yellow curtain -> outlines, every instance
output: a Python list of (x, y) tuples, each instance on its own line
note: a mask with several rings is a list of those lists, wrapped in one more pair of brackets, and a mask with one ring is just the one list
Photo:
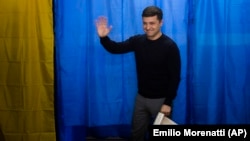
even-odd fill
[(54, 60), (53, 58), (54, 46), (53, 23), (52, 0), (1, 0), (0, 5), (0, 132), (0, 139), (7, 141), (56, 141), (55, 129), (54, 108)]

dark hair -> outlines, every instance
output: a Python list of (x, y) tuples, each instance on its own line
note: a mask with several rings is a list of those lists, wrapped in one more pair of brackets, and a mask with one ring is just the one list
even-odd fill
[(163, 15), (162, 11), (159, 7), (153, 6), (149, 6), (145, 8), (142, 13), (142, 17), (148, 17), (155, 16), (156, 15), (158, 19), (158, 20), (162, 20)]

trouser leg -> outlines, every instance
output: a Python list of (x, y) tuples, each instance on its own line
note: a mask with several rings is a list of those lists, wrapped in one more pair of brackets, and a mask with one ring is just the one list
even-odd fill
[(132, 140), (135, 141), (143, 141), (145, 140), (145, 136), (148, 130), (148, 125), (151, 124), (152, 121), (160, 110), (161, 107), (164, 101), (164, 98), (156, 99), (151, 99), (145, 98), (138, 94), (138, 95), (136, 98), (135, 106), (133, 115), (132, 128)]
[(158, 112), (160, 112), (162, 106), (164, 102), (165, 98), (160, 98), (158, 99), (147, 99), (146, 101), (147, 109), (148, 109), (151, 116), (152, 119), (153, 117), (153, 119), (157, 116)]
[(134, 111), (133, 115), (132, 124), (132, 141), (144, 141), (145, 135), (147, 131), (147, 128), (149, 121), (150, 116), (148, 111), (146, 109), (145, 100), (142, 96), (138, 95), (136, 98)]
[[(147, 99), (146, 101), (147, 109), (149, 110), (150, 116), (150, 120), (149, 125), (152, 125), (158, 113), (158, 111), (159, 113), (164, 102), (165, 98), (160, 98), (158, 99)], [(148, 131), (147, 137), (146, 139), (148, 140), (149, 133)]]

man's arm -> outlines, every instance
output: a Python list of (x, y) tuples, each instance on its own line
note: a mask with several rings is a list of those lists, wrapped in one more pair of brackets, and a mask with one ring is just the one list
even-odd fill
[(181, 73), (181, 59), (179, 50), (178, 46), (174, 43), (171, 48), (170, 51), (169, 56), (168, 54), (169, 59), (168, 68), (169, 75), (168, 92), (168, 96), (167, 96), (161, 109), (161, 112), (165, 114), (167, 116), (169, 116), (171, 112), (172, 102), (175, 97), (176, 97), (179, 85), (179, 83), (181, 79), (180, 77)]

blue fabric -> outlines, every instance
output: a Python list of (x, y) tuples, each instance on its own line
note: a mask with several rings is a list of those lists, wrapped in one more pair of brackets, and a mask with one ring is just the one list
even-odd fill
[(190, 54), (190, 69), (189, 69), (191, 76), (189, 82), (190, 91), (189, 95), (191, 107), (191, 113), (189, 119), (190, 123), (205, 124), (250, 124), (250, 105), (247, 103), (250, 98), (250, 62), (248, 58), (250, 51), (249, 47), (250, 43), (249, 37), (250, 29), (249, 23), (250, 17), (246, 16), (250, 11), (248, 7), (250, 2), (243, 0), (236, 1), (232, 0), (220, 0), (222, 1), (213, 0), (209, 1), (197, 0), (192, 4), (192, 9), (194, 14), (192, 18), (192, 35), (191, 42), (189, 49), (192, 54)]
[(248, 26), (250, 17), (245, 16), (250, 13), (249, 8), (250, 3), (246, 0), (241, 0), (237, 1), (231, 0), (212, 0), (208, 1), (200, 0), (168, 0), (170, 1), (158, 0), (132, 1), (126, 0), (121, 1), (115, 0), (94, 0), (90, 1), (82, 0), (54, 0), (55, 37), (56, 81), (56, 115), (58, 140), (62, 141), (85, 140), (84, 136), (90, 135), (102, 138), (112, 136), (120, 136), (125, 138), (129, 136), (132, 114), (137, 89), (137, 85), (135, 65), (133, 53), (118, 55), (109, 54), (100, 44), (95, 27), (95, 20), (98, 16), (103, 15), (108, 17), (109, 22), (113, 27), (109, 36), (116, 41), (122, 41), (135, 34), (143, 33), (141, 17), (141, 13), (144, 8), (149, 5), (156, 5), (163, 9), (164, 14), (162, 31), (175, 40), (180, 49), (182, 64), (181, 81), (173, 107), (173, 119), (180, 124), (218, 124), (222, 123), (233, 124), (250, 124), (250, 106), (247, 102), (250, 98), (250, 63), (247, 58), (250, 53), (249, 44), (250, 27)]

